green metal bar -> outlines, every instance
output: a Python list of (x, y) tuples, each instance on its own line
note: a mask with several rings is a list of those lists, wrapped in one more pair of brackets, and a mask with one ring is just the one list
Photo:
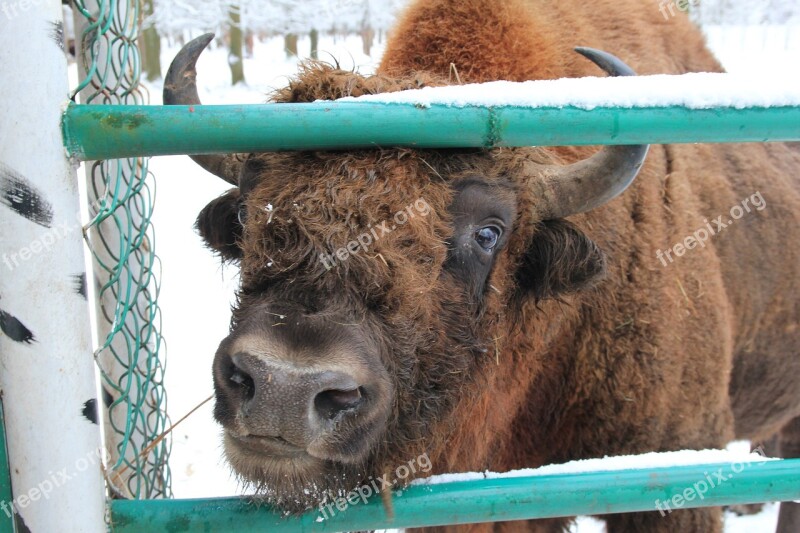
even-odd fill
[[(9, 460), (5, 428), (5, 419), (3, 405), (2, 395), (0, 395), (0, 501), (7, 505), (1, 506), (5, 509), (12, 509), (13, 493), (12, 489), (10, 465)], [(4, 512), (0, 512), (0, 532), (13, 533), (16, 531), (13, 513)]]
[[(196, 532), (205, 531), (269, 532), (278, 533), (355, 531), (385, 528), (403, 528), (569, 516), (644, 511), (657, 511), (656, 504), (666, 502), (672, 509), (800, 499), (800, 459), (753, 463), (716, 464), (482, 480), (412, 487), (393, 495), (394, 520), (387, 517), (380, 497), (374, 497), (363, 503), (358, 499), (344, 511), (333, 508), (327, 511), (328, 519), (323, 521), (319, 510), (296, 518), (284, 518), (268, 508), (250, 503), (242, 498), (191, 500), (115, 500), (111, 502), (113, 532), (168, 531)], [(678, 505), (673, 498), (695, 487), (695, 497)], [(698, 495), (701, 488), (700, 481), (707, 487), (701, 499)], [(721, 482), (715, 472), (727, 478)]]
[(314, 103), (213, 106), (153, 106), (69, 105), (62, 121), (64, 141), (69, 154), (80, 161), (156, 155), (247, 152), (261, 151), (350, 149), (379, 146), (400, 146), (426, 148), (587, 145), (659, 143), (799, 141), (800, 137), (800, 106), (737, 109), (729, 107), (694, 109), (679, 107), (614, 108), (600, 107), (590, 110), (576, 108), (474, 107), (459, 108), (437, 105), (425, 108), (412, 105), (347, 102), (318, 102)]

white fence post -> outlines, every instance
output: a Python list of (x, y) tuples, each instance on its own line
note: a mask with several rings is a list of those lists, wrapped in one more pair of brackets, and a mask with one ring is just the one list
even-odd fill
[[(0, 111), (0, 190), (0, 293), (0, 385), (2, 389), (17, 526), (33, 531), (105, 532), (105, 498), (100, 433), (97, 421), (97, 383), (92, 352), (77, 177), (66, 157), (61, 138), (60, 115), (68, 97), (67, 61), (62, 46), (62, 5), (56, 0), (5, 2), (0, 13), (0, 65), (4, 79)], [(0, 512), (8, 513), (12, 502), (0, 502)]]

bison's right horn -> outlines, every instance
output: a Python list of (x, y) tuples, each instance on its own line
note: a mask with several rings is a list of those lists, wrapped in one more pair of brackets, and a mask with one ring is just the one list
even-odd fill
[[(202, 52), (214, 38), (214, 33), (209, 33), (196, 38), (185, 45), (173, 60), (169, 68), (165, 79), (163, 93), (163, 101), (165, 105), (201, 105), (196, 86), (196, 62)], [(238, 185), (239, 172), (242, 164), (241, 158), (234, 154), (227, 155), (209, 154), (189, 156), (197, 163), (206, 170), (233, 185)]]
[[(606, 147), (588, 159), (567, 166), (545, 165), (537, 169), (538, 178), (531, 184), (535, 197), (540, 200), (535, 215), (538, 220), (556, 219), (591, 210), (604, 204), (623, 192), (633, 181), (643, 164), (649, 148), (649, 145), (621, 145)], [(574, 50), (586, 57), (612, 76), (634, 76), (635, 72), (618, 58), (610, 54), (596, 49), (580, 47)]]

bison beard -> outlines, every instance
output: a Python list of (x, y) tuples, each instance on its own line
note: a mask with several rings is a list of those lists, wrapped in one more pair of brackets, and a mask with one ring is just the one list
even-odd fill
[[(226, 455), (236, 472), (268, 501), (291, 513), (315, 507), (427, 452), (435, 473), (482, 470), (499, 471), (606, 455), (722, 447), (733, 437), (761, 440), (775, 435), (785, 456), (800, 456), (800, 408), (798, 344), (800, 253), (785, 240), (800, 224), (800, 149), (775, 142), (769, 145), (656, 146), (642, 168), (647, 147), (468, 150), (375, 150), (193, 156), (198, 163), (235, 187), (202, 210), (196, 227), (210, 248), (241, 267), (241, 285), (229, 335), (220, 345), (214, 362), (215, 416), (225, 430)], [(579, 43), (611, 50), (646, 74), (721, 70), (697, 30), (681, 15), (665, 24), (657, 9), (635, 0), (584, 3), (511, 0), (427, 0), (411, 5), (393, 32), (377, 75), (365, 77), (317, 62), (304, 65), (298, 77), (272, 97), (275, 102), (304, 102), (446, 84), (454, 63), (463, 82), (545, 79), (607, 74), (628, 76), (633, 72), (616, 57), (588, 48), (572, 50)], [(664, 270), (655, 260), (655, 250), (684, 239), (706, 215), (719, 213), (759, 190), (770, 206)], [(719, 509), (680, 510), (662, 518), (657, 512), (607, 516), (609, 531), (721, 531)], [(430, 214), (414, 217), (329, 270), (317, 259), (385, 221), (420, 198), (430, 206)], [(165, 81), (165, 104), (197, 104), (194, 63), (211, 36), (190, 42), (174, 61)], [(514, 530), (551, 531), (566, 525), (566, 519), (543, 523), (476, 526), (469, 531)], [(790, 533), (800, 521), (799, 506), (783, 505), (778, 531)], [(624, 18), (633, 30), (618, 30)]]

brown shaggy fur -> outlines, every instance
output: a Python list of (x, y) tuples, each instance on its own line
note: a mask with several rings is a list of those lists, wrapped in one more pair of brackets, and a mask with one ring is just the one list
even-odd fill
[[(243, 252), (241, 305), (236, 309), (234, 324), (264, 302), (300, 301), (308, 308), (336, 311), (374, 335), (397, 389), (394, 414), (362, 473), (382, 472), (427, 451), (437, 472), (511, 469), (606, 455), (722, 447), (733, 438), (763, 439), (783, 430), (784, 451), (800, 455), (800, 370), (798, 324), (800, 317), (800, 255), (791, 237), (800, 223), (800, 151), (787, 144), (654, 146), (639, 177), (624, 195), (587, 214), (571, 217), (571, 224), (529, 219), (537, 200), (526, 185), (534, 161), (567, 163), (587, 157), (593, 148), (468, 151), (377, 150), (257, 155), (264, 167), (246, 199), (247, 219), (242, 235), (205, 230), (213, 247), (237, 241)], [(603, 74), (571, 49), (588, 45), (614, 53), (642, 74), (722, 70), (688, 20), (680, 16), (664, 20), (655, 3), (636, 0), (561, 1), (523, 0), (424, 0), (411, 5), (392, 34), (378, 76), (367, 78), (320, 64), (311, 64), (274, 99), (283, 102), (310, 101), (447, 83), (453, 62), (463, 82), (522, 80)], [(517, 214), (511, 239), (497, 258), (479, 302), (471, 299), (445, 267), (452, 230), (452, 183), (469, 176), (513, 190)], [(677, 511), (664, 518), (653, 512), (606, 517), (610, 532), (720, 532), (722, 525), (718, 508)], [(329, 272), (322, 268), (317, 255), (342, 246), (369, 225), (389, 218), (420, 197), (433, 209)], [(767, 203), (665, 267), (655, 257), (716, 217), (758, 191)], [(566, 525), (564, 520), (451, 528), (466, 531), (555, 531)], [(200, 229), (221, 220), (216, 204), (200, 215)], [(783, 514), (780, 531), (787, 533), (798, 520), (796, 509)], [(228, 206), (234, 210), (239, 194), (232, 193)], [(591, 287), (605, 269), (605, 279)]]

